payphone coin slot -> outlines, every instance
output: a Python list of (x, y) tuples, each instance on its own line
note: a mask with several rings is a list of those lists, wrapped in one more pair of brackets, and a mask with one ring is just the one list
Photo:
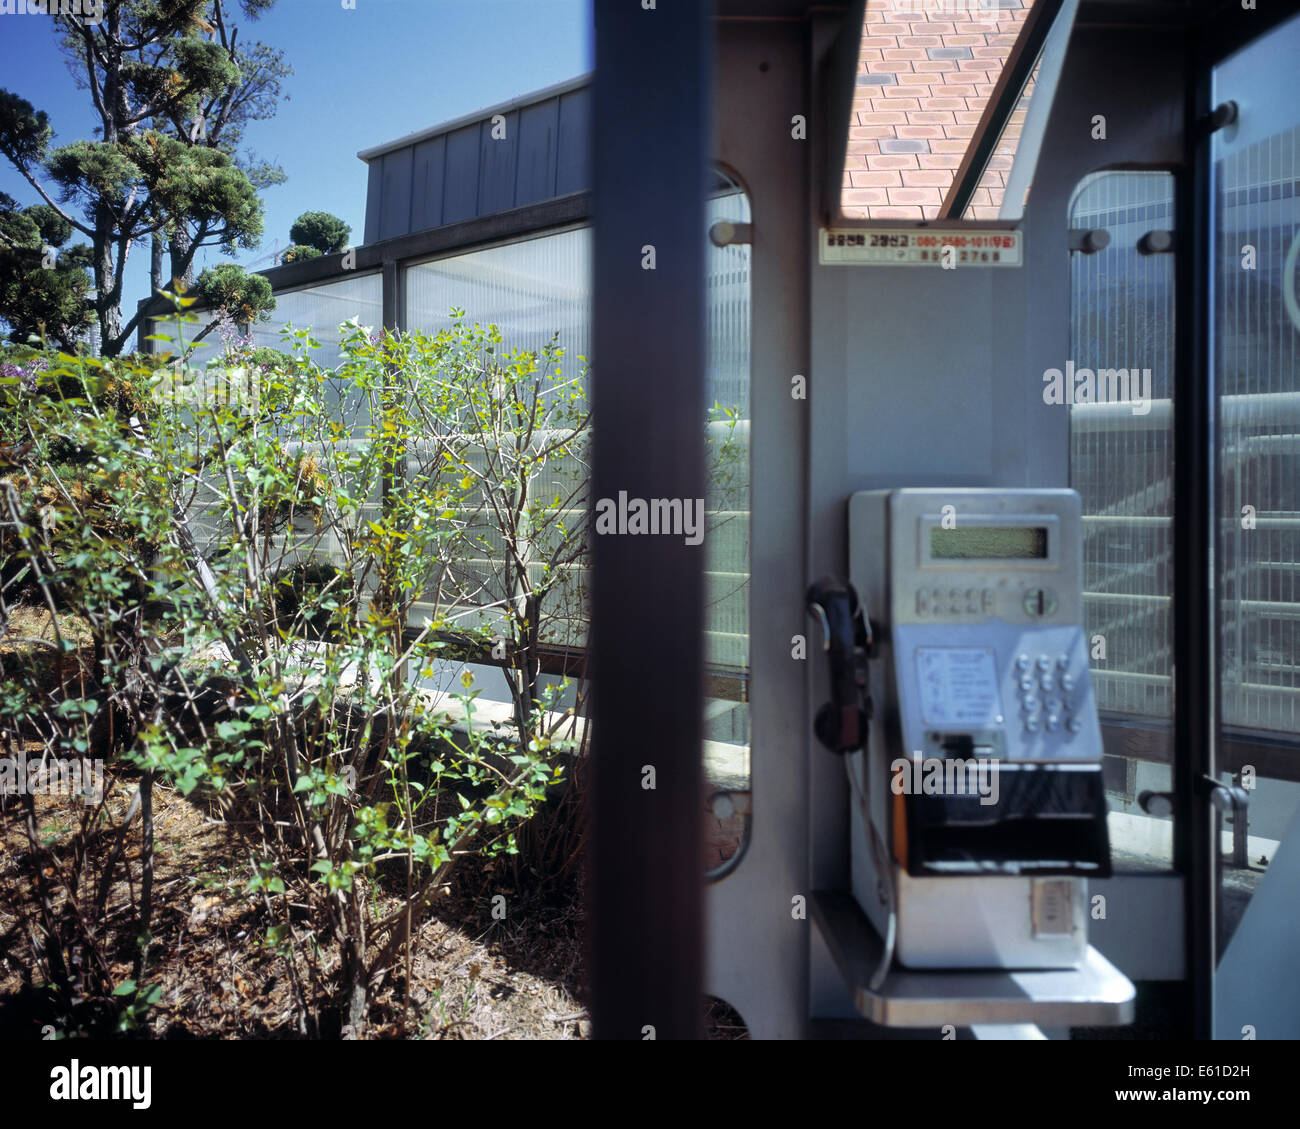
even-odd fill
[(1024, 610), (1031, 616), (1042, 617), (1052, 616), (1056, 611), (1058, 606), (1058, 599), (1053, 589), (1042, 587), (1034, 587), (1025, 591), (1023, 601)]
[(948, 734), (942, 738), (940, 744), (945, 756), (954, 758), (967, 759), (973, 756), (974, 740), (970, 734)]

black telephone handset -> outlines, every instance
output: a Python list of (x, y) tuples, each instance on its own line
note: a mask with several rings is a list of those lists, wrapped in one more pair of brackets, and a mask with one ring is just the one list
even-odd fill
[(856, 751), (865, 745), (872, 706), (867, 689), (867, 664), (872, 644), (871, 628), (852, 585), (827, 575), (809, 587), (806, 598), (809, 613), (819, 620), (823, 631), (823, 647), (829, 658), (832, 698), (816, 714), (814, 729), (818, 740), (831, 751), (842, 754)]

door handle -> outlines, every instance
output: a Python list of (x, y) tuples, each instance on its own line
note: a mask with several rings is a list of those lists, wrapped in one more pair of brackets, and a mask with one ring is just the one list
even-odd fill
[[(1231, 816), (1233, 828), (1233, 849), (1232, 866), (1245, 869), (1249, 864), (1247, 837), (1249, 793), (1238, 784), (1226, 785), (1207, 775), (1201, 775), (1196, 782), (1196, 793), (1208, 799), (1213, 807), (1221, 814)], [(1145, 790), (1139, 794), (1138, 801), (1144, 813), (1155, 816), (1166, 816), (1172, 814), (1174, 803), (1173, 793)]]

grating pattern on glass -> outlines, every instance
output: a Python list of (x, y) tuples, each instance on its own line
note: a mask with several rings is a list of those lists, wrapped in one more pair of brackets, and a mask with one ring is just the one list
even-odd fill
[[(709, 316), (707, 402), (719, 419), (707, 428), (713, 474), (706, 521), (707, 660), (715, 665), (744, 669), (748, 663), (749, 490), (748, 485), (750, 286), (750, 249), (747, 245), (709, 246), (708, 259)], [(564, 376), (576, 375), (578, 356), (586, 356), (590, 339), (590, 229), (577, 227), (416, 265), (406, 271), (406, 325), (431, 334), (450, 325), (452, 307), (464, 309), (470, 319), (499, 326), (506, 348), (539, 350), (555, 336), (566, 351)], [(577, 570), (565, 589), (568, 602), (562, 641), (579, 645), (585, 635), (585, 620), (577, 617), (586, 576)], [(708, 225), (724, 220), (746, 223), (750, 220), (748, 197), (735, 190), (715, 196), (709, 205)], [(576, 467), (562, 466), (555, 471), (569, 478)], [(538, 488), (549, 492), (551, 484), (538, 482)]]
[[(1085, 625), (1090, 638), (1104, 637), (1104, 658), (1094, 658), (1092, 674), (1100, 708), (1106, 712), (1160, 718), (1171, 718), (1172, 470), (1172, 391), (1174, 375), (1174, 257), (1169, 254), (1143, 255), (1137, 242), (1149, 231), (1173, 229), (1173, 177), (1163, 172), (1105, 172), (1081, 181), (1070, 208), (1070, 228), (1108, 230), (1110, 246), (1094, 254), (1073, 253), (1071, 267), (1071, 362), (1076, 383), (1094, 375), (1094, 397), (1112, 401), (1083, 403), (1081, 394), (1071, 408), (1070, 484), (1080, 493), (1083, 502)], [(1118, 371), (1128, 377), (1128, 398)]]
[(1300, 307), (1295, 299), (1300, 258), (1300, 126), (1292, 126), (1219, 159), (1215, 165), (1216, 244), (1214, 271), (1214, 356), (1219, 404), (1218, 492), (1221, 510), (1216, 556), (1219, 611), (1222, 722), (1225, 726), (1293, 735), (1300, 731)]
[[(749, 625), (748, 588), (750, 565), (749, 519), (750, 305), (751, 246), (744, 244), (717, 247), (709, 242), (707, 262), (708, 332), (707, 405), (727, 411), (730, 417), (717, 414), (708, 431), (711, 491), (706, 503), (708, 514), (706, 548), (706, 660), (728, 668), (747, 669), (749, 664)], [(748, 197), (741, 191), (712, 197), (708, 210), (709, 226), (721, 221), (748, 223), (751, 219)]]
[(344, 279), (304, 289), (276, 293), (276, 307), (270, 321), (254, 326), (252, 330), (253, 346), (285, 349), (281, 330), (290, 323), (295, 329), (311, 328), (314, 339), (321, 343), (321, 348), (311, 352), (312, 361), (322, 368), (335, 368), (340, 362), (338, 325), (356, 317), (363, 326), (382, 327), (382, 277), (378, 272)]
[(547, 234), (411, 266), (405, 272), (407, 329), (434, 333), (451, 325), (451, 308), (464, 309), (470, 319), (484, 325), (491, 323), (499, 326), (505, 345), (512, 350), (540, 350), (556, 335), (570, 358), (588, 355), (590, 336), (590, 231), (584, 228)]

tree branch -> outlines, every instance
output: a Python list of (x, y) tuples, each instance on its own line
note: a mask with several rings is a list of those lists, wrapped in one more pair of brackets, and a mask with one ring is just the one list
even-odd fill
[(94, 240), (95, 230), (75, 219), (56, 203), (22, 163), (17, 160), (14, 155), (7, 151), (2, 151), (4, 155), (42, 197), (59, 215), (76, 229)]
[(84, 54), (88, 77), (88, 83), (91, 91), (94, 104), (106, 131), (109, 123), (109, 117), (103, 102), (102, 96), (96, 72), (96, 56), (94, 48), (94, 35), (82, 25), (80, 29), (84, 46)]

